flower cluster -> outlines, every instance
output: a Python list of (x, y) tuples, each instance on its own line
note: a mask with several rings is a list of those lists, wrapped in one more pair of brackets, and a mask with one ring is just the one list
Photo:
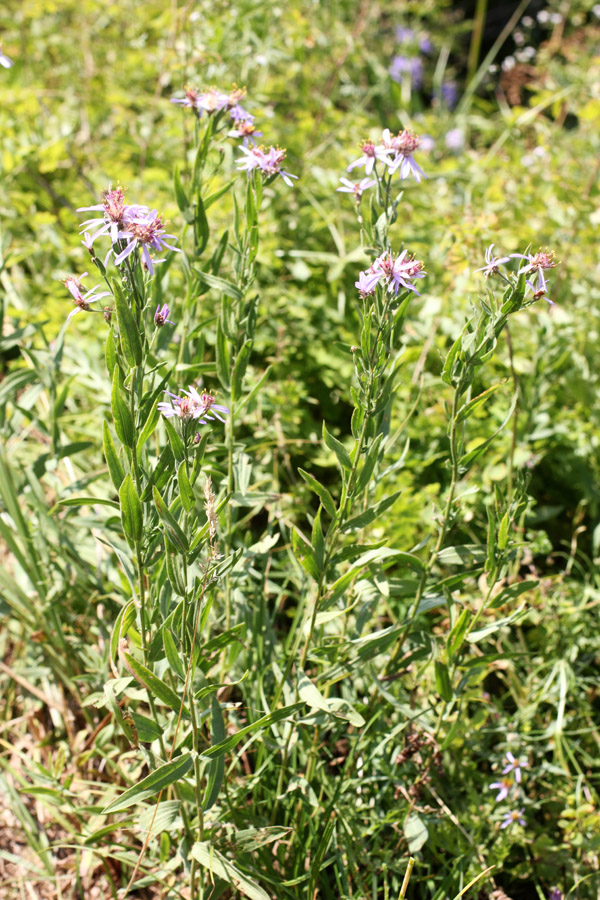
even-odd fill
[(191, 384), (188, 391), (184, 390), (181, 391), (182, 396), (165, 391), (165, 395), (171, 399), (158, 403), (158, 408), (163, 415), (168, 418), (176, 417), (185, 422), (193, 420), (202, 424), (206, 424), (217, 419), (223, 422), (225, 421), (219, 413), (225, 415), (229, 414), (229, 408), (216, 403), (215, 399), (211, 394), (205, 393), (200, 394)]
[(154, 275), (154, 264), (165, 261), (153, 259), (150, 253), (150, 249), (161, 252), (166, 248), (176, 252), (180, 252), (177, 248), (168, 243), (166, 239), (176, 240), (175, 235), (166, 233), (161, 219), (156, 210), (149, 210), (146, 206), (126, 203), (123, 189), (119, 187), (113, 189), (109, 184), (109, 189), (104, 193), (102, 203), (87, 207), (78, 208), (78, 211), (102, 212), (101, 216), (88, 219), (81, 227), (84, 238), (83, 245), (93, 254), (93, 242), (101, 236), (109, 235), (113, 246), (109, 251), (105, 260), (105, 266), (112, 253), (116, 254), (113, 262), (118, 266), (139, 246), (142, 251), (143, 264), (150, 274)]
[(426, 176), (413, 158), (413, 154), (420, 146), (420, 137), (408, 130), (403, 130), (394, 136), (389, 129), (385, 129), (382, 134), (381, 142), (377, 144), (368, 140), (361, 143), (360, 148), (363, 154), (348, 166), (348, 172), (357, 167), (364, 166), (366, 175), (368, 176), (373, 172), (377, 161), (388, 167), (391, 175), (399, 170), (401, 180), (405, 180), (411, 173), (418, 183)]
[(377, 257), (369, 269), (359, 273), (359, 278), (355, 285), (361, 296), (365, 297), (374, 293), (375, 289), (378, 284), (384, 285), (388, 291), (397, 295), (401, 289), (413, 291), (414, 293), (420, 294), (411, 282), (425, 277), (424, 264), (420, 261), (409, 255), (407, 249), (396, 255), (389, 250)]
[[(504, 766), (502, 770), (503, 778), (490, 784), (490, 789), (498, 792), (495, 799), (496, 804), (503, 801), (508, 797), (514, 795), (515, 801), (520, 794), (520, 786), (522, 779), (522, 769), (529, 766), (527, 760), (515, 757), (512, 752), (507, 751), (504, 758)], [(506, 812), (500, 826), (503, 829), (514, 824), (525, 826), (526, 822), (523, 816), (524, 808)]]
[(292, 179), (298, 178), (281, 168), (286, 150), (272, 146), (268, 148), (256, 145), (256, 137), (263, 137), (263, 132), (258, 130), (255, 124), (255, 117), (242, 107), (240, 102), (246, 90), (235, 88), (228, 94), (213, 87), (202, 93), (191, 87), (186, 87), (184, 98), (171, 98), (173, 103), (194, 109), (199, 119), (204, 113), (208, 115), (227, 110), (231, 118), (233, 127), (228, 131), (228, 137), (242, 139), (242, 144), (239, 148), (244, 155), (236, 160), (238, 170), (250, 172), (258, 169), (267, 178), (280, 175), (287, 185), (292, 186)]
[(494, 244), (491, 244), (485, 252), (485, 266), (475, 270), (483, 272), (486, 278), (494, 274), (501, 274), (501, 267), (513, 257), (526, 261), (518, 270), (517, 275), (526, 274), (537, 275), (537, 284), (526, 278), (526, 283), (532, 292), (535, 300), (542, 297), (553, 306), (553, 301), (547, 296), (548, 286), (545, 275), (546, 270), (553, 268), (557, 265), (554, 259), (554, 252), (546, 250), (539, 250), (534, 254), (524, 254), (516, 253), (501, 257), (494, 257), (493, 252)]

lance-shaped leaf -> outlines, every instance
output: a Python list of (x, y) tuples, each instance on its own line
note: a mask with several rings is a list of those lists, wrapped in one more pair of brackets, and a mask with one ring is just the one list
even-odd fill
[(109, 472), (111, 479), (116, 490), (118, 491), (125, 477), (125, 474), (117, 453), (107, 422), (103, 420), (103, 449)]
[(133, 447), (135, 441), (134, 426), (131, 413), (122, 393), (122, 375), (118, 364), (114, 368), (111, 398), (111, 405), (113, 416), (115, 429), (119, 438), (123, 444), (129, 447)]
[(194, 756), (190, 753), (185, 753), (159, 767), (140, 782), (134, 785), (125, 791), (114, 801), (102, 810), (103, 814), (120, 812), (158, 793), (166, 787), (182, 779), (192, 767)]
[(112, 285), (116, 308), (121, 344), (125, 357), (130, 367), (139, 366), (142, 361), (142, 346), (138, 327), (130, 309), (128, 301), (118, 281), (113, 280)]
[(164, 501), (155, 486), (153, 489), (153, 496), (155, 505), (169, 539), (176, 549), (183, 553), (189, 549), (188, 539)]
[(322, 431), (324, 442), (329, 449), (333, 451), (343, 469), (351, 470), (352, 464), (349, 453), (340, 441), (330, 434), (326, 427), (324, 422)]
[(192, 847), (190, 855), (213, 875), (231, 885), (234, 889), (252, 900), (270, 900), (269, 895), (257, 884), (237, 868), (224, 856), (208, 842), (197, 842)]
[[(156, 698), (160, 700), (175, 712), (178, 713), (182, 707), (181, 699), (175, 691), (145, 666), (126, 651), (120, 651), (120, 657), (123, 663), (128, 670), (136, 679), (141, 684)], [(189, 714), (185, 706), (183, 706), (183, 713), (188, 716)]]
[(140, 543), (143, 532), (143, 514), (142, 507), (130, 474), (127, 474), (119, 490), (119, 496), (121, 507), (121, 515), (123, 527), (126, 535), (135, 543)]

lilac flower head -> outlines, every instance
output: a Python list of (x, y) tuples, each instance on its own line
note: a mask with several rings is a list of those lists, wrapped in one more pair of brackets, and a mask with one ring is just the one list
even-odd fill
[(85, 272), (78, 276), (69, 275), (63, 282), (67, 288), (72, 297), (75, 307), (67, 317), (67, 321), (71, 319), (74, 315), (82, 311), (89, 312), (91, 303), (95, 302), (106, 296), (110, 295), (110, 291), (105, 291), (98, 293), (98, 285), (83, 293), (83, 289), (82, 281), (89, 274)]
[(379, 161), (385, 164), (389, 163), (389, 157), (390, 149), (382, 145), (375, 145), (372, 141), (366, 140), (359, 145), (362, 152), (362, 156), (353, 162), (347, 167), (347, 172), (358, 166), (365, 166), (365, 175), (369, 176), (373, 170), (376, 162)]
[(14, 64), (13, 61), (0, 50), (0, 65), (7, 69), (11, 68)]
[(461, 150), (464, 144), (464, 134), (459, 128), (455, 128), (448, 131), (445, 136), (445, 143), (448, 148), (454, 150)]
[(392, 174), (399, 169), (401, 181), (412, 174), (418, 184), (426, 176), (413, 158), (413, 153), (420, 147), (420, 138), (414, 133), (408, 130), (403, 130), (393, 137), (387, 128), (383, 133), (383, 145), (389, 147), (394, 156), (389, 162), (390, 170)]
[(433, 49), (433, 44), (428, 34), (424, 34), (420, 37), (419, 44), (419, 48), (422, 53), (427, 54), (431, 53)]
[(170, 315), (170, 309), (166, 303), (161, 308), (158, 304), (154, 317), (154, 322), (156, 327), (163, 327), (167, 323), (174, 325), (176, 324), (167, 317)]
[(486, 264), (485, 266), (475, 270), (476, 271), (483, 271), (486, 278), (491, 274), (495, 274), (499, 272), (499, 267), (504, 263), (509, 261), (511, 257), (493, 257), (493, 250), (494, 244), (491, 244), (485, 252), (485, 258)]
[(354, 284), (363, 296), (372, 293), (378, 283), (383, 283), (389, 291), (397, 295), (401, 289), (420, 294), (410, 281), (424, 278), (423, 263), (408, 255), (408, 251), (404, 250), (396, 256), (390, 251), (384, 253), (376, 258), (369, 270), (359, 273), (359, 280)]
[(389, 69), (389, 73), (391, 78), (398, 83), (402, 82), (404, 76), (407, 74), (414, 89), (419, 89), (423, 83), (423, 61), (418, 57), (409, 57), (398, 55), (393, 58)]
[(242, 138), (244, 147), (252, 146), (256, 145), (255, 137), (263, 137), (263, 131), (258, 131), (253, 122), (253, 117), (239, 121), (235, 120), (235, 127), (228, 132), (228, 136), (234, 138)]
[(504, 778), (502, 780), (493, 783), (489, 785), (490, 790), (498, 790), (498, 793), (494, 802), (498, 803), (505, 799), (508, 795), (513, 786), (514, 782), (510, 779)]
[(238, 170), (245, 170), (249, 173), (255, 169), (260, 169), (268, 178), (279, 174), (287, 185), (293, 186), (292, 178), (296, 180), (297, 176), (291, 174), (281, 168), (281, 166), (286, 154), (286, 150), (272, 146), (267, 150), (263, 147), (256, 147), (248, 148), (243, 146), (239, 148), (246, 157), (239, 157), (237, 161)]
[(505, 775), (510, 772), (514, 771), (515, 778), (517, 783), (521, 783), (521, 768), (528, 767), (528, 763), (526, 760), (515, 758), (513, 754), (508, 750), (505, 756), (506, 764), (501, 773)]
[[(518, 270), (518, 275), (531, 272), (537, 273), (538, 279), (537, 288), (531, 281), (527, 280), (527, 284), (532, 290), (536, 300), (548, 293), (548, 288), (544, 273), (545, 270), (555, 267), (557, 264), (554, 260), (554, 252), (545, 250), (540, 250), (535, 254), (510, 254), (514, 258), (520, 258), (526, 260), (527, 264)], [(546, 295), (545, 299), (551, 304), (554, 304)]]
[(340, 192), (353, 193), (358, 203), (360, 201), (363, 192), (377, 184), (376, 180), (365, 177), (359, 182), (354, 182), (342, 176), (339, 180), (343, 186), (335, 189)]
[(412, 41), (415, 35), (413, 29), (407, 27), (401, 26), (396, 27), (396, 38), (399, 44)]
[(80, 228), (85, 232), (88, 226), (95, 229), (95, 233), (91, 237), (92, 242), (104, 234), (109, 233), (113, 244), (117, 242), (119, 232), (136, 216), (147, 214), (149, 209), (145, 206), (125, 204), (125, 191), (120, 187), (113, 189), (110, 184), (108, 190), (104, 192), (102, 203), (88, 207), (80, 208), (76, 211), (97, 211), (103, 213), (102, 217), (87, 220)]
[(177, 417), (184, 421), (194, 420), (206, 424), (217, 419), (223, 422), (225, 421), (219, 413), (225, 415), (229, 414), (228, 408), (216, 403), (215, 399), (211, 394), (205, 393), (200, 394), (191, 384), (188, 391), (182, 390), (183, 397), (165, 390), (165, 394), (171, 398), (158, 404), (158, 408), (166, 418)]
[(450, 110), (455, 108), (458, 98), (458, 88), (456, 82), (450, 80), (442, 82), (441, 89), (441, 97), (443, 101)]
[(175, 252), (181, 251), (167, 242), (165, 238), (176, 240), (175, 235), (166, 233), (161, 220), (156, 210), (153, 210), (145, 216), (138, 216), (132, 219), (118, 235), (119, 239), (127, 241), (127, 245), (115, 258), (115, 265), (120, 265), (134, 250), (138, 245), (142, 245), (142, 259), (151, 275), (154, 275), (154, 264), (148, 248), (161, 252), (165, 247)]
[(550, 892), (548, 896), (548, 900), (563, 900), (563, 895), (561, 891), (557, 888), (553, 888)]
[(171, 98), (171, 102), (180, 106), (192, 108), (197, 110), (200, 109), (200, 94), (196, 89), (190, 86), (185, 86), (185, 98)]
[(515, 824), (518, 824), (522, 826), (526, 826), (526, 822), (523, 817), (524, 809), (522, 808), (517, 811), (513, 811), (506, 813), (504, 818), (500, 826), (503, 829)]

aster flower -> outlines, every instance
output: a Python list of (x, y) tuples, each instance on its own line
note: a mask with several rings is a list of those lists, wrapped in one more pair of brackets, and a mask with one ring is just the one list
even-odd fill
[(454, 150), (461, 150), (464, 144), (464, 134), (459, 128), (455, 128), (448, 131), (445, 136), (445, 143), (448, 148)]
[(515, 778), (517, 783), (521, 783), (521, 768), (528, 767), (528, 762), (514, 757), (514, 756), (509, 750), (505, 755), (506, 764), (501, 773), (505, 775), (510, 772), (514, 771)]
[(490, 275), (498, 273), (500, 265), (510, 260), (510, 256), (500, 257), (493, 257), (493, 250), (494, 244), (491, 244), (485, 252), (485, 257), (486, 265), (474, 271), (483, 271), (486, 278)]
[[(548, 290), (547, 284), (543, 270), (554, 268), (557, 264), (554, 260), (554, 253), (550, 251), (544, 251), (540, 250), (535, 254), (511, 254), (511, 257), (527, 260), (527, 264), (518, 270), (518, 275), (533, 272), (537, 273), (538, 278), (537, 287), (528, 279), (526, 284), (532, 289), (535, 299), (539, 299), (543, 295), (547, 294)], [(553, 301), (546, 297), (547, 302), (553, 305)]]
[(89, 232), (84, 232), (84, 240), (81, 241), (82, 245), (86, 248), (92, 257), (95, 256), (93, 245), (93, 239)]
[(360, 200), (363, 192), (377, 184), (376, 180), (365, 177), (359, 182), (353, 182), (345, 177), (340, 177), (340, 181), (343, 186), (336, 189), (339, 192), (353, 193), (357, 201)]
[(263, 137), (263, 131), (258, 131), (254, 123), (253, 117), (241, 120), (235, 120), (235, 127), (228, 132), (228, 137), (237, 138), (242, 138), (244, 147), (252, 146), (256, 145), (255, 137)]
[(503, 829), (517, 823), (522, 826), (526, 826), (526, 822), (523, 817), (524, 809), (522, 808), (517, 811), (511, 811), (506, 814), (500, 826)]
[(7, 69), (11, 68), (14, 64), (13, 61), (0, 50), (0, 65)]
[(266, 150), (262, 147), (256, 147), (248, 148), (243, 146), (238, 149), (246, 156), (237, 158), (237, 166), (240, 171), (245, 170), (249, 173), (255, 169), (259, 169), (268, 177), (279, 174), (287, 185), (293, 186), (291, 179), (296, 179), (297, 177), (280, 168), (285, 156), (286, 150), (272, 146)]
[(170, 102), (185, 107), (192, 108), (197, 110), (200, 109), (200, 94), (196, 89), (190, 86), (185, 86), (185, 98), (171, 98)]
[(489, 789), (492, 790), (499, 790), (495, 800), (496, 803), (503, 801), (508, 795), (513, 786), (514, 782), (510, 779), (503, 778), (502, 780), (490, 784)]
[(548, 896), (548, 900), (563, 900), (563, 895), (561, 891), (557, 888), (553, 888), (550, 892)]
[[(162, 222), (156, 210), (152, 210), (148, 215), (133, 218), (118, 235), (118, 239), (127, 241), (126, 247), (114, 258), (115, 265), (119, 265), (134, 251), (138, 244), (142, 246), (142, 259), (151, 275), (154, 275), (154, 264), (149, 252), (149, 248), (162, 252), (165, 247), (175, 252), (181, 252), (178, 248), (171, 246), (165, 239), (176, 240), (176, 236), (165, 232)], [(156, 263), (163, 260), (155, 260)]]
[(417, 89), (421, 87), (423, 83), (423, 61), (418, 57), (411, 57), (396, 55), (393, 59), (389, 69), (389, 73), (391, 78), (398, 83), (401, 83), (405, 75), (409, 77), (411, 84)]
[(347, 172), (358, 166), (365, 166), (365, 175), (370, 176), (377, 161), (387, 164), (389, 164), (389, 157), (390, 149), (382, 145), (376, 145), (370, 141), (363, 141), (360, 145), (362, 156), (352, 162), (347, 168)]
[(372, 293), (378, 283), (383, 282), (387, 287), (388, 291), (397, 295), (401, 289), (420, 294), (410, 281), (424, 278), (423, 263), (408, 255), (408, 251), (404, 250), (396, 256), (391, 252), (386, 252), (375, 259), (370, 269), (359, 273), (359, 279), (355, 284), (361, 295), (365, 296)]
[(458, 100), (458, 88), (456, 82), (451, 80), (442, 82), (440, 91), (442, 100), (450, 110), (454, 109)]
[(403, 26), (398, 26), (396, 29), (396, 38), (399, 44), (406, 42), (412, 41), (415, 36), (413, 29)]
[(360, 271), (358, 280), (355, 282), (355, 286), (361, 296), (365, 297), (374, 293), (375, 289), (381, 278), (381, 272), (364, 271)]
[(163, 327), (167, 323), (174, 325), (176, 324), (167, 317), (170, 315), (170, 309), (166, 303), (161, 308), (158, 304), (154, 317), (154, 322), (156, 327)]
[(71, 275), (64, 280), (64, 283), (70, 293), (75, 304), (75, 309), (73, 309), (67, 318), (67, 322), (75, 315), (82, 311), (90, 312), (90, 304), (95, 302), (106, 296), (110, 295), (110, 291), (105, 291), (98, 293), (98, 285), (90, 289), (83, 293), (84, 289), (82, 283), (83, 279), (88, 275), (88, 272), (84, 272), (79, 277)]
[(399, 169), (401, 181), (412, 174), (418, 184), (426, 176), (414, 159), (412, 155), (420, 146), (420, 137), (408, 130), (404, 130), (393, 136), (387, 128), (382, 135), (383, 144), (395, 155), (388, 162), (392, 174)]
[(124, 189), (118, 187), (113, 190), (110, 184), (108, 189), (103, 195), (103, 203), (87, 207), (78, 208), (77, 211), (96, 211), (104, 213), (101, 217), (90, 219), (83, 223), (81, 227), (82, 232), (87, 232), (88, 227), (95, 229), (95, 233), (91, 236), (91, 241), (95, 241), (100, 236), (109, 233), (112, 243), (116, 243), (120, 231), (134, 218), (148, 213), (148, 208), (145, 206), (125, 204)]
[(182, 397), (165, 390), (165, 394), (172, 399), (158, 403), (158, 409), (166, 418), (177, 417), (184, 421), (193, 420), (205, 424), (216, 419), (225, 421), (219, 413), (225, 415), (229, 414), (229, 409), (222, 405), (217, 404), (214, 397), (207, 393), (200, 394), (191, 384), (188, 391), (182, 390)]

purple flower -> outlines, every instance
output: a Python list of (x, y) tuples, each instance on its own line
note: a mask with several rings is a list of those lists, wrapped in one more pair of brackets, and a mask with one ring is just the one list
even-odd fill
[(399, 44), (406, 42), (412, 41), (415, 35), (413, 29), (407, 27), (401, 26), (396, 27), (396, 38)]
[(507, 774), (513, 770), (517, 784), (521, 782), (521, 767), (528, 767), (528, 762), (525, 760), (520, 760), (514, 757), (514, 755), (508, 750), (505, 756), (507, 763), (502, 771), (503, 775)]
[(253, 118), (252, 118), (235, 122), (235, 127), (228, 132), (228, 136), (234, 138), (243, 138), (243, 146), (246, 147), (256, 145), (255, 137), (262, 137), (263, 133), (257, 130), (256, 126), (253, 123)]
[(423, 83), (423, 61), (418, 57), (408, 57), (399, 55), (394, 57), (389, 69), (389, 73), (392, 79), (398, 83), (401, 83), (405, 75), (409, 76), (412, 86), (416, 89), (420, 88)]
[(428, 35), (423, 33), (419, 41), (419, 48), (422, 53), (427, 54), (431, 53), (433, 49), (433, 45)]
[(249, 172), (255, 169), (260, 169), (266, 176), (270, 177), (279, 174), (287, 185), (293, 186), (292, 179), (296, 179), (297, 177), (280, 168), (285, 156), (286, 150), (272, 146), (267, 150), (261, 147), (256, 147), (248, 148), (243, 146), (238, 149), (246, 156), (237, 158), (237, 165), (239, 170), (245, 170)]
[(163, 327), (167, 323), (174, 325), (176, 324), (167, 317), (170, 315), (170, 309), (166, 303), (161, 308), (158, 304), (154, 317), (154, 322), (156, 327)]
[(0, 65), (7, 69), (11, 68), (14, 64), (13, 61), (0, 50)]
[(81, 242), (88, 251), (93, 258), (95, 255), (93, 247), (93, 239), (89, 233), (85, 231), (84, 236), (84, 240)]
[(229, 409), (222, 405), (216, 404), (214, 397), (207, 393), (200, 394), (191, 384), (188, 391), (182, 390), (183, 397), (165, 390), (165, 394), (172, 399), (158, 403), (158, 409), (166, 418), (177, 417), (184, 421), (193, 420), (205, 424), (216, 419), (225, 422), (219, 413), (226, 415), (229, 414)]
[(448, 108), (452, 110), (456, 105), (458, 98), (458, 89), (457, 85), (454, 81), (450, 80), (448, 81), (442, 82), (441, 89), (441, 98)]
[(64, 280), (64, 283), (71, 295), (75, 304), (75, 309), (73, 309), (67, 318), (67, 322), (75, 315), (82, 311), (90, 312), (90, 304), (97, 301), (106, 296), (110, 295), (110, 291), (104, 291), (97, 294), (98, 285), (83, 293), (83, 288), (82, 281), (89, 274), (85, 272), (78, 277), (71, 275)]
[(134, 217), (147, 214), (149, 209), (145, 206), (125, 204), (124, 191), (120, 186), (114, 189), (109, 185), (109, 189), (104, 193), (102, 203), (88, 207), (77, 208), (77, 211), (98, 211), (103, 213), (102, 217), (87, 220), (80, 228), (83, 232), (90, 226), (95, 229), (95, 233), (91, 237), (91, 241), (94, 241), (103, 234), (109, 233), (113, 244), (118, 240), (119, 231), (123, 230)]
[(385, 129), (382, 136), (383, 145), (395, 155), (388, 162), (392, 174), (399, 169), (401, 181), (412, 174), (418, 184), (426, 175), (414, 160), (412, 155), (420, 145), (420, 138), (411, 131), (403, 130), (393, 137), (388, 129)]
[(454, 150), (461, 150), (464, 144), (464, 134), (459, 128), (455, 128), (448, 131), (445, 136), (445, 143), (448, 148)]
[(514, 782), (510, 779), (503, 779), (489, 785), (490, 790), (498, 790), (498, 793), (494, 802), (498, 803), (505, 799), (508, 795), (513, 786)]
[(196, 89), (190, 86), (185, 86), (185, 98), (171, 98), (171, 102), (178, 105), (195, 109), (200, 109), (200, 94)]
[(524, 809), (522, 808), (517, 811), (513, 811), (506, 813), (504, 818), (500, 826), (503, 829), (517, 823), (522, 826), (526, 826), (526, 822), (523, 817)]
[(377, 161), (387, 164), (389, 164), (389, 157), (390, 149), (382, 145), (376, 145), (369, 141), (364, 141), (359, 145), (363, 156), (352, 162), (347, 168), (347, 172), (358, 166), (365, 166), (365, 175), (370, 176)]
[(383, 282), (387, 287), (388, 291), (398, 294), (401, 289), (412, 291), (419, 294), (416, 288), (411, 284), (411, 280), (424, 279), (423, 263), (408, 255), (408, 251), (404, 250), (396, 256), (391, 252), (387, 252), (376, 258), (369, 270), (359, 273), (359, 280), (354, 284), (363, 296), (373, 293), (377, 283)]
[[(544, 273), (544, 270), (555, 267), (557, 264), (554, 260), (554, 253), (550, 251), (544, 251), (540, 250), (535, 254), (511, 254), (511, 257), (527, 260), (527, 265), (521, 267), (518, 271), (518, 275), (531, 272), (537, 273), (538, 279), (537, 287), (528, 279), (527, 284), (532, 290), (536, 300), (547, 293), (548, 289)], [(546, 297), (547, 302), (553, 305), (553, 301)]]
[(548, 896), (548, 900), (563, 900), (563, 895), (561, 891), (557, 888), (553, 888), (550, 892)]
[(483, 271), (486, 278), (490, 275), (498, 273), (500, 265), (510, 260), (509, 256), (495, 258), (493, 255), (493, 250), (494, 244), (491, 244), (485, 252), (485, 256), (486, 266), (477, 269), (474, 271)]
[[(156, 210), (152, 210), (148, 215), (133, 218), (118, 235), (119, 240), (126, 240), (128, 245), (114, 258), (115, 265), (119, 265), (134, 251), (139, 243), (142, 247), (142, 258), (151, 276), (154, 274), (154, 267), (152, 258), (149, 251), (149, 247), (161, 253), (165, 247), (175, 252), (181, 252), (178, 248), (172, 246), (165, 239), (176, 239), (175, 235), (166, 233), (162, 225), (162, 221)], [(156, 264), (163, 260), (155, 260)]]
[(361, 296), (365, 297), (374, 293), (376, 285), (379, 283), (382, 273), (369, 271), (360, 271), (358, 280), (355, 282), (355, 286)]
[(342, 185), (343, 186), (335, 189), (340, 192), (353, 193), (358, 203), (361, 198), (363, 192), (377, 184), (376, 180), (365, 177), (359, 182), (353, 182), (343, 176), (339, 179)]

